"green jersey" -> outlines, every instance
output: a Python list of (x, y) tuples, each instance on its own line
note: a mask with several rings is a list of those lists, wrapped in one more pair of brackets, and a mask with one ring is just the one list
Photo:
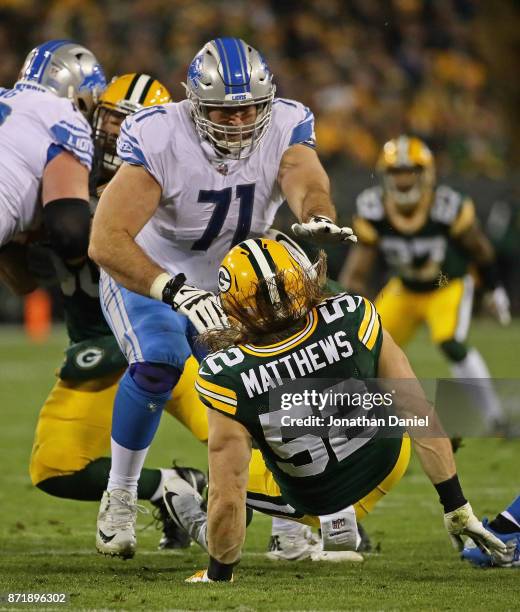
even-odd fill
[(362, 243), (375, 246), (379, 249), (392, 273), (400, 278), (405, 286), (412, 291), (430, 291), (444, 284), (450, 279), (463, 277), (467, 272), (469, 259), (456, 239), (474, 222), (475, 214), (473, 202), (448, 186), (438, 185), (433, 193), (431, 203), (419, 206), (410, 223), (401, 215), (392, 212), (386, 204), (383, 188), (379, 187), (369, 188), (362, 192), (356, 200), (356, 215), (353, 225), (356, 234)]
[(58, 373), (61, 379), (73, 382), (94, 380), (118, 372), (125, 368), (127, 363), (104, 317), (99, 300), (99, 269), (89, 258), (80, 268), (70, 269), (48, 248), (37, 245), (31, 248), (31, 264), (33, 272), (42, 284), (54, 284), (58, 282), (61, 290), (67, 334), (69, 339), (69, 345), (65, 351), (65, 358)]
[[(372, 303), (365, 298), (343, 293), (325, 300), (308, 314), (304, 327), (294, 335), (269, 346), (239, 345), (208, 355), (200, 365), (196, 386), (202, 400), (210, 407), (241, 423), (249, 432), (281, 490), (284, 501), (300, 513), (316, 515), (328, 514), (347, 507), (373, 490), (390, 472), (396, 463), (402, 443), (401, 438), (383, 438), (376, 427), (369, 426), (354, 437), (343, 436), (344, 430), (334, 430), (335, 425), (329, 425), (325, 416), (322, 424), (329, 435), (313, 435), (308, 428), (298, 433), (293, 427), (285, 427), (283, 404), (273, 404), (273, 397), (280, 397), (280, 390), (303, 388), (310, 377), (313, 384), (322, 382), (375, 378), (382, 341), (382, 330), (379, 317)], [(306, 416), (308, 408), (293, 405), (291, 415)]]

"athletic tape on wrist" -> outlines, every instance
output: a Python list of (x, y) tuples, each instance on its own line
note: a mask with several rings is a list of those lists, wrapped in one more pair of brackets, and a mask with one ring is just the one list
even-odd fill
[(152, 283), (149, 294), (153, 298), (162, 301), (164, 288), (168, 282), (173, 279), (167, 272), (163, 272), (156, 277)]

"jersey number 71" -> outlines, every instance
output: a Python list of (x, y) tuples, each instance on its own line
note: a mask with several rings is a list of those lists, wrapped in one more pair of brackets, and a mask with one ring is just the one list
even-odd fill
[[(200, 251), (206, 251), (218, 235), (222, 228), (230, 207), (234, 188), (228, 187), (221, 190), (199, 190), (198, 203), (214, 203), (215, 207), (208, 224), (202, 236), (192, 245), (191, 250)], [(237, 185), (235, 198), (239, 200), (239, 212), (237, 226), (231, 247), (246, 239), (250, 231), (251, 227), (253, 208), (255, 189), (255, 183), (248, 184)]]

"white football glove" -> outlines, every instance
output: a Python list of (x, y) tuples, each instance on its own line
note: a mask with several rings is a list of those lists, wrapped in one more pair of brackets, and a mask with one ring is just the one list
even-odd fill
[(487, 307), (500, 324), (507, 327), (511, 322), (510, 301), (506, 291), (503, 286), (499, 286), (485, 295), (485, 302)]
[(308, 222), (304, 223), (296, 223), (292, 225), (291, 230), (299, 238), (313, 239), (319, 242), (344, 242), (348, 241), (357, 242), (357, 238), (350, 227), (340, 227), (333, 223), (329, 218), (322, 216), (312, 216)]
[(213, 293), (185, 284), (186, 278), (184, 274), (178, 274), (166, 284), (162, 292), (162, 300), (170, 305), (176, 311), (187, 316), (199, 333), (213, 329), (225, 327), (228, 325), (226, 316), (223, 311), (219, 298)]
[(480, 549), (490, 555), (506, 553), (507, 546), (486, 529), (474, 514), (470, 504), (466, 504), (444, 515), (444, 523), (453, 546), (460, 551), (464, 548), (464, 543), (461, 536), (465, 535), (471, 538)]
[[(210, 579), (207, 575), (207, 570), (199, 570), (193, 575), (186, 579), (185, 578), (185, 582), (190, 583), (211, 583), (216, 581)], [(228, 581), (217, 581), (220, 582), (233, 582), (233, 577)]]

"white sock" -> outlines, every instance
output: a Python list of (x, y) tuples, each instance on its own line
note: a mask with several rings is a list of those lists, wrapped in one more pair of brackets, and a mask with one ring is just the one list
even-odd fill
[(272, 534), (278, 534), (282, 532), (286, 534), (295, 534), (306, 528), (303, 524), (290, 520), (277, 517), (272, 517)]
[(113, 439), (111, 439), (111, 446), (112, 458), (111, 467), (107, 489), (110, 492), (116, 489), (123, 489), (129, 492), (136, 496), (138, 482), (141, 472), (149, 447), (141, 450), (134, 450), (128, 449), (120, 445)]
[(152, 496), (151, 496), (149, 501), (153, 502), (157, 501), (162, 498), (163, 490), (163, 485), (166, 479), (170, 478), (172, 476), (176, 473), (174, 469), (166, 469), (160, 468), (161, 478), (158, 486), (156, 490)]
[(496, 394), (490, 379), (490, 373), (481, 355), (475, 348), (471, 348), (464, 359), (460, 362), (451, 364), (452, 373), (455, 378), (466, 379), (480, 379), (474, 382), (474, 392), (472, 396), (478, 409), (487, 423), (491, 424), (495, 421), (500, 421), (503, 416), (501, 405), (498, 397)]

